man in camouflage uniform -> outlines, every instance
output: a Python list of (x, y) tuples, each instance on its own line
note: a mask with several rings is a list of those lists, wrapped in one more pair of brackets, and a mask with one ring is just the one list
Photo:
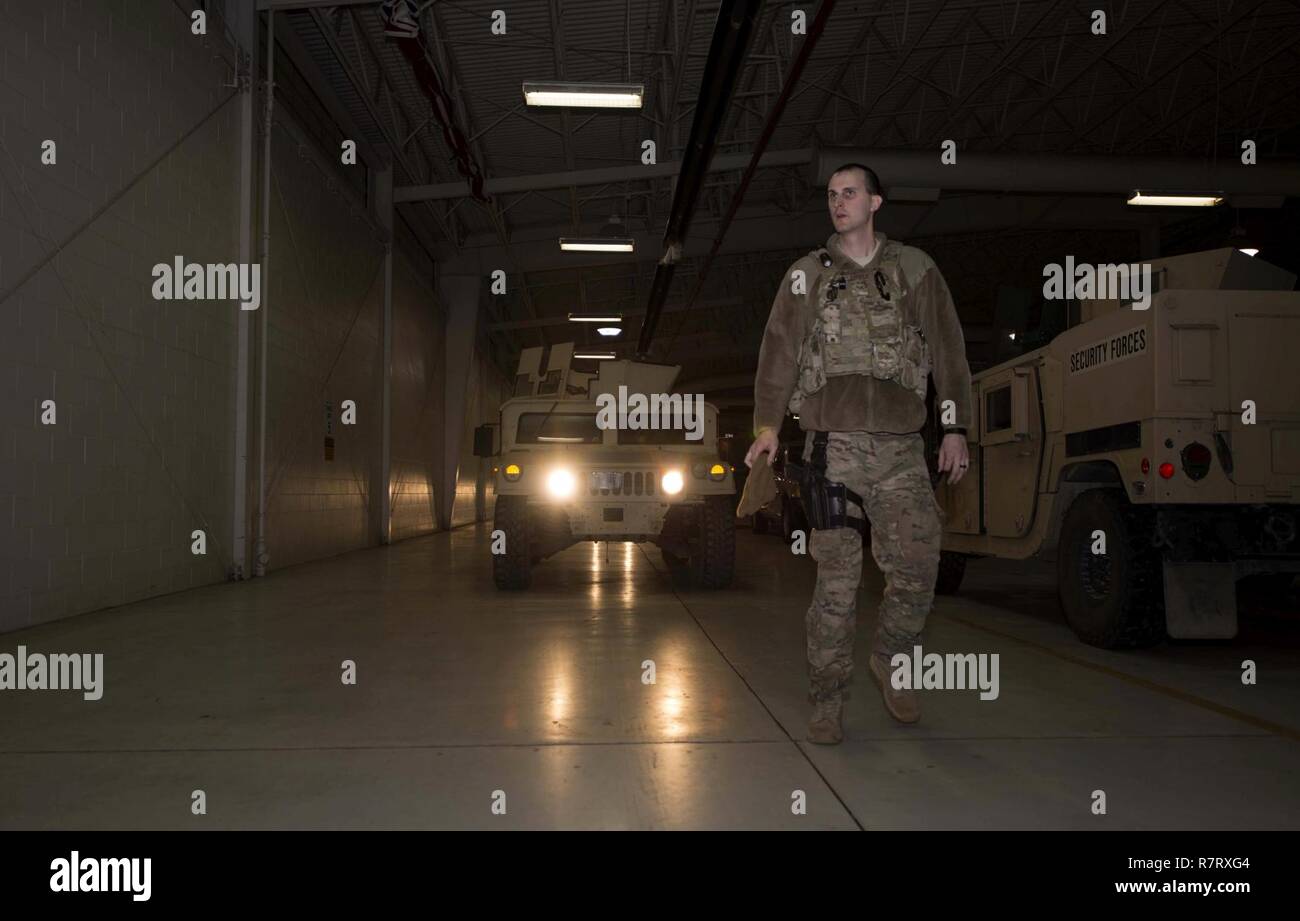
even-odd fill
[[(924, 455), (922, 435), (928, 375), (933, 371), (944, 430), (937, 466), (955, 484), (969, 466), (965, 431), (970, 422), (970, 375), (961, 328), (946, 284), (932, 260), (923, 251), (888, 239), (874, 230), (874, 214), (883, 203), (877, 176), (862, 164), (845, 164), (828, 181), (828, 206), (836, 230), (825, 246), (792, 264), (774, 301), (764, 335), (755, 382), (755, 440), (745, 459), (750, 466), (765, 453), (771, 463), (785, 411), (796, 412), (806, 433), (805, 463), (815, 460), (815, 433), (825, 433), (826, 481), (843, 484), (859, 496), (871, 529), (872, 553), (886, 579), (869, 666), (889, 713), (900, 722), (915, 723), (921, 715), (914, 691), (892, 688), (890, 659), (896, 652), (911, 655), (932, 604), (940, 550), (941, 522)], [(814, 529), (808, 544), (818, 567), (816, 590), (806, 616), (808, 659), (814, 708), (808, 738), (829, 745), (841, 741), (842, 706), (852, 675), (857, 592), (862, 568), (862, 539), (853, 527)], [(847, 515), (858, 517), (857, 506), (847, 505)]]

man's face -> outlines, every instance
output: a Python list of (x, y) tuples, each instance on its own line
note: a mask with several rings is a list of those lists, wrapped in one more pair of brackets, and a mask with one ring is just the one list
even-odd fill
[(851, 232), (868, 224), (875, 210), (879, 208), (882, 199), (867, 192), (864, 174), (860, 169), (852, 169), (831, 175), (827, 189), (827, 203), (832, 222), (837, 232), (841, 234)]

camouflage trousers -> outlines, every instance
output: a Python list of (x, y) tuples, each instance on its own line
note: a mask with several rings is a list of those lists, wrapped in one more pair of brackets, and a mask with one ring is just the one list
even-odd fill
[[(941, 513), (930, 482), (920, 434), (829, 433), (826, 479), (844, 484), (861, 496), (870, 525), (872, 554), (885, 579), (872, 651), (889, 656), (899, 652), (911, 653), (925, 624), (933, 600), (940, 553)], [(809, 541), (810, 553), (819, 565), (814, 596), (806, 615), (807, 647), (812, 700), (816, 701), (845, 692), (852, 679), (857, 592), (862, 574), (863, 548), (859, 533), (851, 527), (812, 531)], [(813, 432), (807, 433), (804, 460), (811, 460)], [(856, 517), (860, 511), (850, 502), (847, 512)]]

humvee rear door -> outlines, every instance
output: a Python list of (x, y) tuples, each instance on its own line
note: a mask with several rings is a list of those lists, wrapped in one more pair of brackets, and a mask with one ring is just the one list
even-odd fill
[(985, 530), (988, 535), (1002, 537), (1021, 537), (1031, 529), (1038, 482), (1039, 458), (1044, 446), (1038, 410), (1034, 375), (1036, 371), (1031, 365), (1005, 370), (982, 380), (980, 384), (980, 442), (982, 453), (983, 502)]

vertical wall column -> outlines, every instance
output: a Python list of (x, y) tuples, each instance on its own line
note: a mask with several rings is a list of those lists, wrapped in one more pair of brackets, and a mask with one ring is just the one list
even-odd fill
[[(258, 44), (258, 18), (254, 4), (233, 4), (229, 9), (232, 28), (238, 44), (240, 96), (239, 129), (236, 139), (240, 156), (237, 215), (239, 248), (238, 261), (246, 265), (254, 262), (253, 247), (254, 149), (257, 139), (255, 126)], [(247, 509), (249, 454), (249, 377), (250, 371), (252, 312), (239, 310), (234, 368), (233, 499), (231, 530), (231, 578), (242, 579), (248, 576), (248, 516)]]
[(383, 297), (380, 330), (382, 354), (380, 364), (381, 390), (380, 461), (371, 484), (371, 504), (372, 526), (379, 544), (391, 543), (392, 393), (393, 279), (394, 236), (393, 169), (390, 164), (384, 168), (372, 170), (370, 174), (370, 199), (375, 219), (386, 236), (383, 260)]
[(447, 309), (445, 348), (444, 427), (442, 461), (438, 469), (436, 498), (439, 529), (450, 529), (457, 485), (467, 402), (467, 389), (477, 337), (478, 301), (481, 278), (477, 275), (440, 275), (437, 281), (438, 296)]

